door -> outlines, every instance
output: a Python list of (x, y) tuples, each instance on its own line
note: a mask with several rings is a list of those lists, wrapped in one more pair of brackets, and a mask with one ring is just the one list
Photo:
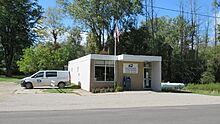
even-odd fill
[(58, 84), (58, 80), (57, 71), (48, 71), (47, 73), (46, 71), (46, 75), (45, 84), (47, 86), (56, 86)]
[(32, 82), (34, 86), (44, 86), (45, 79), (44, 74), (44, 72), (39, 72), (33, 76), (32, 77)]
[(148, 68), (144, 68), (144, 76), (143, 85), (144, 89), (150, 89), (151, 87), (151, 70)]

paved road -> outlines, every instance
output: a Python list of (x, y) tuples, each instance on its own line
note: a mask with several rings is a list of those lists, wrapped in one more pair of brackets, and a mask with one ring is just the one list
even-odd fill
[(80, 110), (76, 110), (54, 111), (34, 111), (12, 112), (0, 112), (0, 124), (58, 124), (111, 124), (115, 123), (116, 124), (170, 124), (219, 124), (220, 120), (220, 105), (202, 105), (198, 106), (186, 106), (164, 107), (150, 107), (134, 108), (112, 109), (100, 109)]
[(23, 111), (56, 110), (67, 110), (86, 109), (90, 109), (113, 108), (133, 108), (137, 107), (168, 106), (173, 106), (196, 105), (203, 105), (216, 104), (220, 104), (220, 97), (216, 96), (210, 96), (193, 94), (165, 93), (160, 93), (148, 91), (135, 91), (133, 92), (112, 93), (106, 94), (97, 94), (85, 96), (79, 96), (75, 94), (28, 94), (30, 93), (24, 94), (12, 94), (5, 99), (0, 101), (0, 111)]

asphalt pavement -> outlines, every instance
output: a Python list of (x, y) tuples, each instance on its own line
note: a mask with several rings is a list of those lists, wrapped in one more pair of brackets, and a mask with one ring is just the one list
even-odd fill
[(220, 104), (220, 97), (216, 96), (211, 96), (194, 94), (182, 93), (164, 93), (148, 91), (128, 91), (130, 92), (112, 93), (94, 94), (85, 96), (81, 96), (74, 94), (61, 94), (53, 93), (37, 94), (33, 93), (17, 94), (11, 94), (6, 98), (0, 101), (0, 111), (23, 111), (46, 110), (67, 110), (88, 109), (114, 108), (129, 108), (140, 107), (169, 106), (173, 106), (196, 105), (203, 105), (216, 104)]
[(220, 120), (219, 116), (220, 114), (220, 105), (195, 105), (193, 106), (187, 106), (153, 107), (147, 107), (133, 108), (111, 109), (99, 109), (77, 110), (70, 110), (52, 111), (46, 110), (48, 111), (30, 111), (4, 112), (0, 112), (0, 124), (58, 124), (114, 124), (219, 124)]

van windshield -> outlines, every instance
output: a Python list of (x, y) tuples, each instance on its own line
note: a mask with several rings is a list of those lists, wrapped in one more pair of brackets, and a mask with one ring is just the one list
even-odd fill
[(38, 73), (32, 76), (32, 78), (36, 78), (43, 77), (44, 76), (44, 72), (38, 72)]

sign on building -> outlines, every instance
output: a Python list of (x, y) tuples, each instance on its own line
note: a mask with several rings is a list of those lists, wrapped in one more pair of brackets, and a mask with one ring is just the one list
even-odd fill
[(138, 64), (128, 63), (124, 63), (123, 66), (123, 73), (130, 74), (138, 74)]

